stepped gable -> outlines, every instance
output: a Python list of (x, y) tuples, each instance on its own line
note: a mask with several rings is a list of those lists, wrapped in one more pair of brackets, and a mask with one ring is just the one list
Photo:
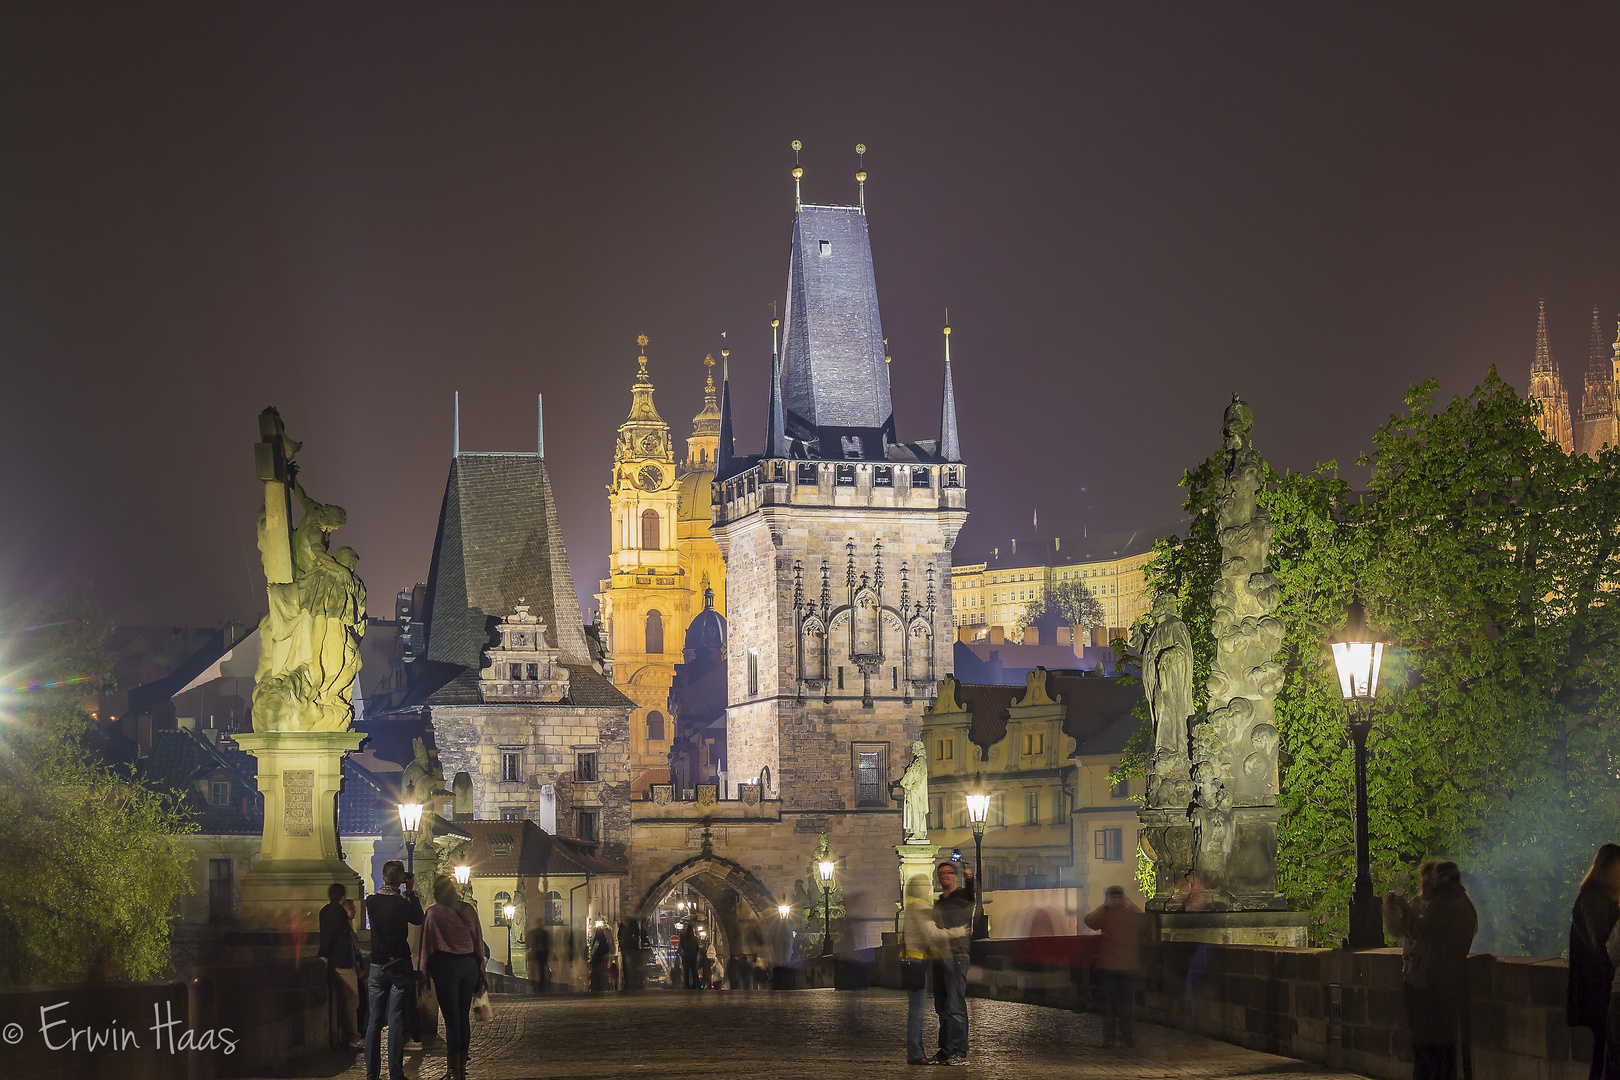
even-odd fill
[(571, 570), (544, 461), (535, 453), (461, 453), (453, 460), (443, 502), (428, 583), (426, 660), (475, 670), (481, 667), (483, 650), (492, 638), (495, 621), (513, 612), (521, 601), (546, 622), (549, 636), (566, 664), (589, 667), (590, 661)]

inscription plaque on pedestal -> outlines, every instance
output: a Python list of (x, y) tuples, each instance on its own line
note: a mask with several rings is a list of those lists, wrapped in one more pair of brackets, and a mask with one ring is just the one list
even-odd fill
[(284, 831), (287, 836), (309, 836), (313, 834), (314, 825), (313, 804), (314, 770), (287, 770), (283, 776)]

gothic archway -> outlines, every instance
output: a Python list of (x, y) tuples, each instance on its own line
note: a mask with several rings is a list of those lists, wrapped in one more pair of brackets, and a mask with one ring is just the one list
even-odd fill
[(751, 872), (735, 861), (711, 854), (699, 854), (670, 869), (645, 890), (634, 908), (634, 916), (637, 921), (651, 920), (666, 896), (684, 886), (702, 895), (721, 923), (721, 928), (731, 951), (738, 954), (754, 954), (781, 962), (783, 949), (776, 898)]

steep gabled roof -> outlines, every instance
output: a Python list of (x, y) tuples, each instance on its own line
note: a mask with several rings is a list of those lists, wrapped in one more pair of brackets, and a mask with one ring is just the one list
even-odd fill
[(626, 870), (589, 852), (586, 845), (547, 833), (531, 820), (511, 821), (478, 820), (457, 822), (456, 827), (473, 837), (465, 852), (474, 876), (517, 877), (539, 877), (550, 875), (623, 876)]
[[(786, 331), (781, 369), (781, 399), (787, 436), (806, 442), (818, 440), (820, 428), (887, 429), (890, 442), (894, 439), (893, 416), (867, 221), (860, 207), (805, 205), (795, 215), (785, 313)], [(830, 448), (822, 447), (822, 456), (828, 456)]]
[(426, 611), (427, 659), (478, 670), (495, 619), (509, 615), (521, 601), (546, 622), (548, 635), (566, 662), (590, 663), (572, 574), (544, 461), (535, 453), (461, 454), (453, 460), (447, 483), (429, 578)]

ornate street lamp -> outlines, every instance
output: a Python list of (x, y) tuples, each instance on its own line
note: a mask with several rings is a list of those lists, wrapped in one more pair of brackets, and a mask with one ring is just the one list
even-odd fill
[(462, 899), (466, 899), (470, 891), (469, 887), (471, 871), (470, 864), (458, 864), (453, 869), (453, 875)]
[(791, 912), (791, 905), (784, 903), (778, 905), (777, 910), (780, 918), (786, 920), (789, 916)]
[(818, 864), (818, 870), (823, 883), (824, 901), (823, 905), (824, 917), (824, 940), (820, 956), (832, 956), (832, 942), (830, 928), (830, 886), (836, 864), (831, 860), (820, 860)]
[(1359, 601), (1349, 604), (1345, 628), (1331, 646), (1343, 697), (1351, 707), (1350, 731), (1354, 742), (1356, 802), (1355, 821), (1356, 871), (1351, 901), (1347, 947), (1353, 949), (1382, 948), (1385, 943), (1378, 902), (1375, 895), (1370, 869), (1366, 767), (1366, 740), (1371, 727), (1370, 705), (1376, 694), (1384, 643), (1376, 640), (1366, 627), (1364, 608)]
[(987, 822), (988, 811), (992, 798), (990, 794), (982, 790), (982, 777), (976, 777), (975, 791), (966, 795), (967, 808), (975, 842), (975, 911), (971, 937), (975, 939), (988, 938), (987, 919), (983, 913), (982, 900), (983, 881), (982, 870), (982, 841)]
[(424, 807), (423, 803), (417, 800), (414, 793), (414, 781), (408, 787), (403, 801), (397, 804), (397, 808), (407, 851), (407, 873), (414, 873), (414, 847), (419, 837)]
[(512, 976), (512, 957), (513, 953), (512, 934), (512, 923), (516, 913), (516, 908), (514, 904), (506, 904), (503, 909), (508, 931), (508, 952), (507, 975)]

